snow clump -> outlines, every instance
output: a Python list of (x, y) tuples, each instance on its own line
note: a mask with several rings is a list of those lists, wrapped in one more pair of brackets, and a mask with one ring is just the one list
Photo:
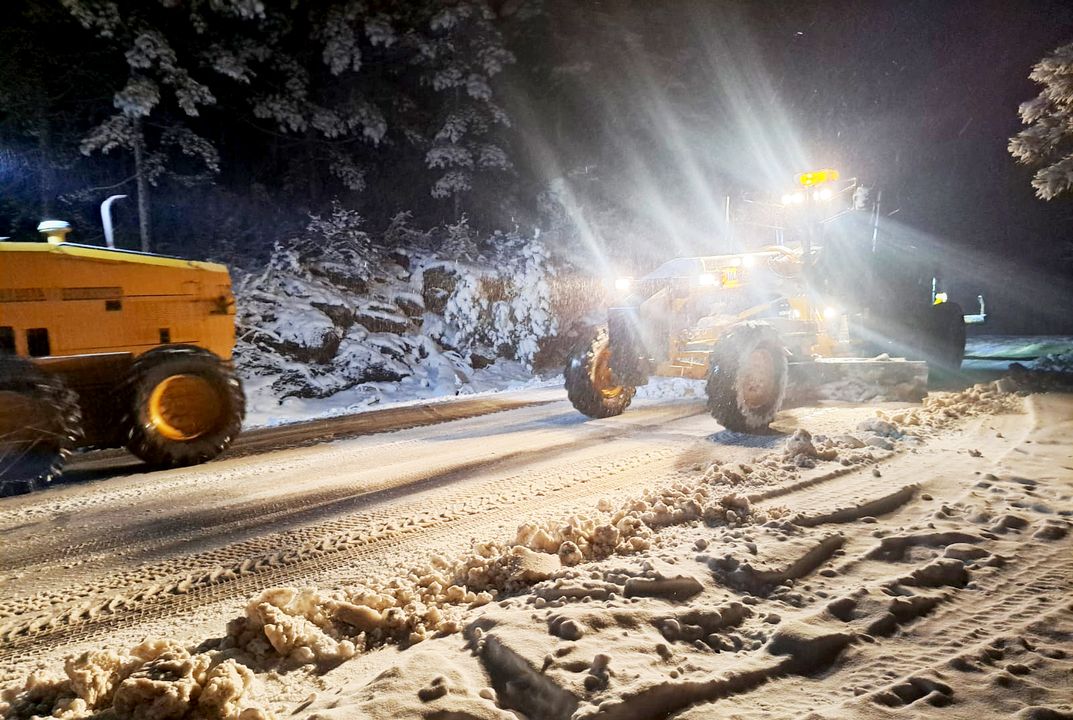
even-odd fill
[(0, 696), (0, 712), (7, 718), (51, 717), (73, 719), (110, 713), (121, 720), (179, 720), (185, 718), (204, 720), (268, 720), (275, 715), (254, 700), (255, 678), (249, 668), (219, 653), (192, 653), (170, 640), (148, 640), (123, 653), (95, 650), (67, 658), (63, 676), (52, 676), (40, 671), (31, 673), (22, 685), (6, 688)]

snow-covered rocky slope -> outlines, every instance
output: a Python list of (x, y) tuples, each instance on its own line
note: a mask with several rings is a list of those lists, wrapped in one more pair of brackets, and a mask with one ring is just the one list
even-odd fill
[[(374, 405), (518, 387), (534, 383), (533, 364), (543, 341), (557, 334), (557, 319), (552, 308), (552, 270), (539, 237), (524, 237), (518, 232), (479, 237), (464, 223), (420, 233), (410, 228), (402, 215), (377, 239), (363, 229), (359, 215), (338, 207), (330, 217), (312, 219), (304, 235), (278, 244), (266, 268), (241, 277), (236, 284), (238, 336), (236, 363), (248, 393), (247, 427), (356, 411)], [(405, 246), (405, 252), (384, 249)]]

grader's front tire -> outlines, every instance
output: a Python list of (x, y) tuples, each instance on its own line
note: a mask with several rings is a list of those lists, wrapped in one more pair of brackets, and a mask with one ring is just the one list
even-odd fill
[(59, 475), (64, 462), (78, 438), (81, 418), (76, 396), (56, 377), (44, 374), (28, 361), (8, 354), (0, 354), (0, 497), (29, 492), (42, 486)]
[(787, 385), (788, 366), (784, 348), (775, 329), (765, 323), (744, 323), (729, 330), (719, 339), (712, 353), (707, 385), (708, 407), (713, 417), (727, 429), (738, 432), (751, 432), (767, 428), (781, 408)]
[(148, 353), (137, 360), (131, 372), (132, 405), (128, 422), (130, 429), (127, 447), (133, 454), (153, 466), (170, 467), (198, 464), (212, 459), (225, 450), (239, 433), (245, 412), (242, 387), (229, 365), (208, 351), (193, 347), (177, 347)]
[(576, 409), (588, 417), (605, 418), (622, 414), (629, 405), (636, 391), (635, 387), (616, 384), (610, 366), (611, 353), (607, 329), (600, 329), (592, 342), (576, 351), (570, 358), (564, 371), (565, 385), (570, 401)]

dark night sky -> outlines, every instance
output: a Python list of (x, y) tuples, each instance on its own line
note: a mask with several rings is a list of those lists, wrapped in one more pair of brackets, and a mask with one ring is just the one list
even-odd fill
[[(1066, 314), (1073, 300), (1069, 285), (1050, 284), (1052, 293), (1040, 292), (1046, 275), (1062, 273), (1057, 261), (1066, 242), (1073, 241), (1073, 199), (1066, 197), (1046, 202), (1036, 199), (1029, 184), (1031, 170), (1017, 165), (1005, 149), (1009, 138), (1022, 127), (1015, 108), (1039, 92), (1027, 76), (1032, 65), (1057, 46), (1073, 40), (1073, 2), (995, 2), (903, 0), (896, 2), (825, 2), (802, 5), (776, 2), (756, 11), (755, 18), (773, 67), (791, 68), (797, 88), (787, 91), (802, 107), (818, 96), (836, 112), (810, 128), (810, 136), (821, 146), (833, 148), (834, 159), (886, 190), (884, 204), (902, 224), (962, 251), (951, 277), (964, 302), (978, 291), (993, 298), (998, 329), (1050, 328), (1070, 332), (1070, 322), (1045, 318), (1058, 306)], [(1026, 297), (1039, 298), (1041, 307), (1025, 301)]]
[[(1040, 91), (1027, 77), (1033, 64), (1060, 45), (1073, 41), (1073, 2), (1067, 0), (823, 0), (801, 3), (778, 0), (671, 0), (643, 5), (604, 0), (587, 6), (621, 18), (621, 26), (636, 32), (642, 52), (627, 33), (618, 32), (613, 43), (599, 37), (600, 25), (580, 11), (582, 32), (563, 21), (557, 33), (566, 47), (588, 42), (607, 48), (571, 113), (584, 121), (571, 148), (550, 133), (548, 117), (562, 112), (562, 98), (528, 91), (522, 99), (536, 120), (529, 129), (523, 112), (519, 125), (526, 137), (551, 134), (557, 151), (554, 170), (585, 157), (592, 147), (602, 146), (602, 168), (625, 207), (636, 208), (653, 196), (684, 224), (700, 218), (693, 236), (707, 234), (711, 197), (695, 190), (708, 177), (769, 190), (777, 179), (811, 167), (833, 166), (883, 192), (883, 210), (910, 235), (934, 245), (944, 253), (953, 295), (968, 307), (981, 291), (991, 299), (995, 322), (991, 331), (1073, 332), (1073, 268), (1060, 266), (1064, 243), (1073, 242), (1073, 197), (1045, 202), (1034, 197), (1030, 169), (1017, 165), (1006, 149), (1009, 138), (1021, 128), (1017, 107)], [(690, 169), (703, 180), (689, 184)]]
[(1017, 167), (1005, 149), (1008, 140), (1021, 126), (1015, 109), (1039, 90), (1027, 77), (1031, 64), (1062, 43), (1073, 41), (1073, 2), (996, 2), (901, 0), (897, 2), (823, 2), (806, 5), (770, 4), (755, 16), (773, 65), (792, 69), (797, 92), (787, 89), (792, 97), (819, 97), (836, 115), (811, 127), (812, 136), (829, 147), (855, 148), (856, 173), (895, 191), (906, 222), (958, 242), (992, 248), (1014, 243), (1040, 246), (1030, 235), (1047, 234), (1055, 241), (1069, 237), (1073, 226), (1073, 207), (1068, 200), (1045, 203), (1032, 197), (1029, 169)]

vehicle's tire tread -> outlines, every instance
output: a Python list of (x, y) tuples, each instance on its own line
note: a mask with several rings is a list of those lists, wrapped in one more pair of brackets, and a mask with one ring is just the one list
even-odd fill
[[(770, 325), (760, 322), (745, 322), (731, 328), (719, 338), (712, 352), (706, 388), (708, 409), (712, 416), (726, 428), (738, 432), (752, 432), (767, 428), (781, 408), (787, 387), (788, 365), (784, 348), (776, 330)], [(757, 347), (769, 351), (774, 362), (775, 384), (776, 389), (771, 401), (760, 408), (750, 408), (742, 402), (739, 391), (741, 371), (746, 360)]]
[(593, 379), (593, 365), (597, 356), (602, 352), (606, 352), (609, 339), (606, 328), (600, 328), (594, 338), (577, 349), (571, 356), (564, 371), (565, 385), (569, 400), (578, 411), (591, 418), (607, 418), (622, 414), (632, 401), (637, 388), (623, 385), (621, 393), (613, 397), (606, 397), (595, 385)]
[(29, 447), (16, 449), (0, 458), (0, 497), (25, 493), (43, 487), (60, 475), (65, 461), (75, 446), (80, 435), (81, 414), (76, 394), (65, 386), (59, 377), (42, 372), (29, 361), (10, 354), (0, 354), (0, 391), (23, 395), (42, 404), (47, 420), (38, 438)]
[[(192, 346), (172, 346), (154, 350), (139, 357), (131, 369), (129, 379), (131, 403), (128, 415), (123, 421), (128, 428), (127, 450), (153, 467), (174, 467), (198, 464), (213, 459), (225, 450), (239, 433), (245, 414), (245, 398), (242, 386), (231, 365), (205, 349)], [(220, 399), (226, 405), (221, 422), (211, 431), (191, 440), (173, 440), (162, 436), (148, 419), (149, 396), (156, 385), (165, 378), (177, 374), (196, 374), (206, 379), (217, 388)]]

